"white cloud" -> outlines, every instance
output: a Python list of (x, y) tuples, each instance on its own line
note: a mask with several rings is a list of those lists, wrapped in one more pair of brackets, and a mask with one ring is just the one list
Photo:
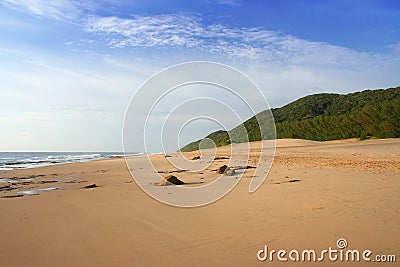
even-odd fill
[(130, 46), (134, 47), (173, 46), (180, 46), (193, 47), (198, 45), (203, 41), (198, 37), (204, 34), (204, 30), (196, 20), (186, 15), (170, 15), (148, 16), (141, 16), (135, 15), (134, 17), (127, 19), (115, 17), (99, 17), (97, 16), (89, 17), (85, 26), (85, 30), (89, 32), (109, 34), (114, 35), (109, 39), (108, 44), (113, 47), (121, 47)]
[[(4, 4), (13, 8), (22, 8), (35, 15), (60, 20), (65, 20), (79, 25), (87, 32), (92, 33), (98, 38), (97, 42), (105, 41), (109, 47), (114, 48), (140, 47), (145, 48), (170, 47), (174, 48), (178, 47), (221, 56), (232, 59), (256, 60), (264, 62), (299, 64), (312, 64), (334, 66), (338, 66), (342, 64), (354, 65), (364, 62), (374, 63), (378, 59), (373, 55), (326, 43), (306, 40), (290, 35), (268, 30), (262, 27), (237, 27), (224, 25), (216, 23), (206, 25), (199, 16), (184, 14), (167, 14), (146, 16), (140, 15), (133, 15), (127, 18), (112, 16), (105, 17), (91, 14), (99, 7), (92, 1), (68, 0), (5, 0)], [(231, 0), (218, 0), (217, 4), (234, 5), (239, 5), (241, 1)], [(80, 41), (87, 44), (94, 44), (94, 40), (92, 38)], [(393, 45), (393, 50), (397, 52), (399, 45)], [(67, 46), (72, 42), (66, 42)]]
[(264, 28), (234, 27), (218, 24), (205, 25), (199, 17), (182, 14), (171, 14), (167, 15), (145, 16), (135, 15), (129, 18), (91, 16), (86, 20), (84, 28), (87, 32), (94, 33), (103, 38), (111, 48), (140, 47), (178, 47), (232, 58), (245, 59), (273, 62), (283, 62), (295, 64), (325, 64), (333, 66), (343, 64), (353, 64), (365, 60), (374, 60), (374, 56), (342, 47), (322, 42), (315, 42), (306, 40), (290, 35), (268, 30)]
[(68, 0), (5, 0), (4, 4), (12, 8), (22, 8), (35, 15), (54, 19), (67, 20), (71, 22), (81, 16), (83, 11), (94, 8), (94, 4), (89, 1)]
[(197, 17), (180, 14), (169, 14), (171, 15), (143, 16), (136, 15), (130, 18), (106, 17), (93, 16), (88, 19), (85, 26), (85, 30), (93, 33), (104, 34), (109, 46), (121, 48), (126, 47), (183, 47), (201, 51), (228, 55), (241, 58), (245, 57), (254, 58), (259, 58), (271, 52), (267, 48), (272, 48), (273, 44), (278, 41), (282, 42), (289, 37), (274, 32), (256, 28), (237, 28), (227, 27), (219, 24), (203, 25), (201, 20)]

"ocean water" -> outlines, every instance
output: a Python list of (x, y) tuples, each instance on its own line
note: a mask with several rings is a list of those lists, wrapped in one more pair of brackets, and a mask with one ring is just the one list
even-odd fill
[[(10, 170), (30, 168), (60, 164), (77, 162), (81, 162), (104, 159), (116, 157), (123, 157), (125, 153), (119, 152), (0, 152), (0, 170)], [(129, 155), (134, 155), (140, 153), (129, 153)]]

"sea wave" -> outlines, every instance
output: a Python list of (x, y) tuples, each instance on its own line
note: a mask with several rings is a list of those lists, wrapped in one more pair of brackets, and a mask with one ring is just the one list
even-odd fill
[[(0, 170), (10, 170), (32, 168), (44, 166), (48, 166), (57, 164), (61, 164), (77, 162), (82, 162), (102, 159), (124, 157), (124, 153), (112, 152), (95, 152), (91, 153), (83, 152), (0, 152)], [(131, 155), (140, 154), (138, 153), (128, 153)]]

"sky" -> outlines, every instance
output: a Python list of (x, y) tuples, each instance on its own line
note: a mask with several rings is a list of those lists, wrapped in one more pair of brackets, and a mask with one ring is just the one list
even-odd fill
[[(105, 0), (98, 1), (60, 0), (5, 0), (0, 3), (0, 126), (0, 151), (121, 151), (124, 116), (131, 99), (148, 78), (168, 67), (188, 61), (211, 61), (229, 65), (244, 73), (255, 82), (268, 100), (270, 107), (279, 107), (308, 94), (327, 92), (346, 93), (370, 89), (400, 86), (400, 2), (384, 0), (324, 1), (312, 0), (260, 1), (222, 0), (165, 1), (127, 1)], [(185, 131), (185, 136), (180, 142), (189, 142), (200, 138), (220, 126), (211, 123), (199, 126), (194, 124)], [(149, 151), (160, 151), (159, 140), (152, 140)], [(228, 130), (236, 125), (227, 117)], [(204, 89), (211, 97), (219, 93)]]

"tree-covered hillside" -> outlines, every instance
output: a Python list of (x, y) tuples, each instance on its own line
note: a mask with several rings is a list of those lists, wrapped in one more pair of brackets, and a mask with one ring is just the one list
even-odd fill
[[(328, 140), (350, 138), (357, 138), (364, 139), (368, 137), (385, 138), (400, 137), (400, 87), (386, 89), (370, 90), (344, 95), (336, 94), (320, 94), (310, 95), (299, 99), (280, 108), (272, 109), (273, 118), (270, 116), (271, 112), (265, 111), (259, 113), (240, 125), (229, 131), (217, 131), (206, 137), (213, 140), (217, 146), (233, 143), (252, 141), (258, 141), (262, 139), (271, 139), (275, 135), (273, 124), (275, 120), (276, 138), (296, 138), (321, 141)], [(190, 151), (197, 150), (201, 139), (182, 148), (181, 151)]]

